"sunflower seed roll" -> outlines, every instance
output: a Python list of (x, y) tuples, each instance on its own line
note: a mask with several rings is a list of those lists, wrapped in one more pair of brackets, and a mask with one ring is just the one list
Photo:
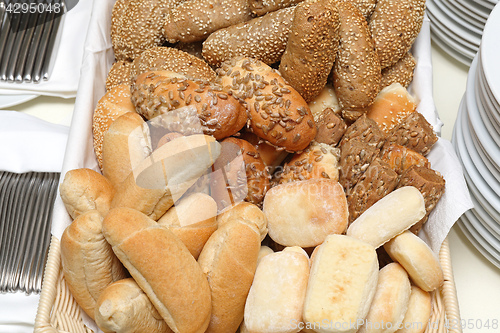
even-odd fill
[(280, 63), (279, 70), (284, 79), (302, 95), (306, 102), (310, 102), (321, 93), (326, 84), (329, 75), (333, 66), (338, 49), (339, 41), (339, 14), (335, 0), (307, 0), (297, 5), (295, 11), (291, 30), (286, 47)]
[(367, 169), (362, 175), (347, 198), (348, 199), (349, 217), (349, 224), (375, 203), (393, 190), (398, 184), (398, 174), (392, 169), (390, 165), (382, 160), (377, 156), (371, 163)]
[(375, 121), (363, 115), (359, 118), (352, 124), (348, 127), (341, 141), (340, 145), (342, 145), (349, 141), (353, 139), (359, 139), (377, 148), (381, 148), (384, 144), (385, 136)]
[(289, 7), (265, 15), (260, 17), (219, 30), (211, 34), (203, 43), (202, 55), (211, 66), (218, 66), (224, 61), (239, 56), (245, 56), (257, 59), (269, 65), (277, 62), (281, 59), (282, 55), (285, 50), (292, 24), (293, 14), (295, 7)]

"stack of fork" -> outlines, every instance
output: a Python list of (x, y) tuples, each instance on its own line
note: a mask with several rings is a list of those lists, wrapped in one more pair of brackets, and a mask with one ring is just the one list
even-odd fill
[(43, 273), (49, 248), (51, 232), (50, 224), (54, 202), (57, 194), (57, 189), (60, 173), (50, 172), (38, 172), (16, 173), (0, 171), (0, 293), (21, 291), (28, 294), (41, 292)]
[(66, 11), (65, 0), (0, 0), (0, 80), (8, 82), (33, 82), (37, 83), (43, 80), (48, 80), (53, 66), (53, 61), (56, 39), (63, 15)]

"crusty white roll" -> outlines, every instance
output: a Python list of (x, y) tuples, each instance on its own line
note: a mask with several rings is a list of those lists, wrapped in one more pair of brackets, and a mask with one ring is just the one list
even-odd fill
[(108, 179), (99, 173), (91, 169), (85, 168), (69, 170), (65, 175), (63, 181), (60, 185), (59, 189), (61, 198), (68, 212), (73, 219), (86, 212), (94, 209), (98, 211), (103, 217), (106, 216), (110, 208), (115, 193), (115, 189)]
[(225, 224), (231, 220), (237, 218), (254, 225), (258, 228), (260, 235), (262, 241), (266, 236), (268, 232), (267, 221), (264, 213), (259, 207), (254, 204), (247, 202), (241, 202), (226, 210), (217, 216), (217, 223), (219, 227)]
[(418, 287), (412, 284), (411, 289), (411, 293), (409, 301), (408, 308), (402, 323), (399, 330), (395, 331), (398, 333), (422, 333), (426, 330), (430, 316), (431, 316), (432, 302), (431, 297), (429, 293), (424, 291)]
[(215, 200), (207, 194), (201, 193), (194, 193), (181, 199), (162, 216), (157, 223), (168, 227), (186, 246), (196, 260), (199, 256), (205, 244), (209, 238), (217, 228), (217, 222), (216, 218), (217, 212), (217, 206)]
[(173, 333), (167, 324), (159, 314), (147, 296), (132, 278), (127, 278), (115, 282), (109, 285), (101, 294), (97, 301), (95, 312), (95, 319), (96, 323), (101, 330), (106, 333), (149, 333), (153, 332), (162, 333)]
[(167, 228), (160, 225), (139, 211), (129, 208), (114, 208), (103, 221), (103, 233), (115, 253), (137, 283), (146, 294), (167, 324), (175, 333), (204, 333), (210, 321), (211, 305), (210, 287), (206, 278), (197, 262), (180, 239)]
[[(253, 333), (294, 333), (300, 331), (299, 324), (302, 320), (302, 312), (309, 274), (309, 261), (306, 255), (293, 251), (282, 251), (266, 255), (258, 265), (254, 280), (245, 305), (244, 323), (247, 330)], [(295, 328), (293, 323), (297, 324)]]
[(397, 263), (390, 263), (382, 268), (379, 272), (377, 287), (371, 306), (363, 325), (358, 331), (358, 333), (392, 333), (396, 331), (401, 324), (403, 320), (408, 307), (411, 291), (411, 284), (408, 275), (402, 266)]
[(213, 137), (200, 134), (179, 137), (163, 145), (157, 149), (147, 158), (140, 163), (118, 187), (114, 198), (111, 204), (111, 208), (120, 207), (126, 207), (133, 208), (142, 212), (154, 220), (158, 220), (197, 180), (214, 162), (220, 153), (220, 145)]
[(104, 176), (112, 183), (115, 188), (128, 176), (133, 169), (137, 166), (152, 152), (151, 141), (149, 133), (149, 128), (141, 116), (134, 112), (128, 112), (115, 120), (104, 134), (102, 148), (102, 171)]
[(255, 274), (260, 247), (260, 235), (257, 228), (239, 219), (235, 219), (221, 226), (208, 240), (199, 257), (198, 261), (209, 282), (211, 291), (212, 307), (210, 323), (206, 333), (220, 333), (235, 332), (243, 319), (245, 302)]
[(274, 253), (274, 249), (273, 251), (270, 247), (263, 245), (260, 247), (257, 264), (259, 264), (261, 260), (262, 259), (266, 256), (270, 254)]
[(432, 291), (436, 289), (443, 283), (444, 279), (442, 269), (438, 258), (432, 250), (421, 238), (409, 231), (405, 232), (395, 237), (383, 246), (391, 258), (405, 268), (413, 283), (425, 291)]
[[(303, 317), (305, 324), (309, 326), (320, 323), (320, 327), (315, 328), (315, 332), (326, 333), (338, 332), (353, 333), (357, 331), (356, 325), (366, 317), (375, 293), (379, 274), (377, 255), (373, 246), (351, 237), (343, 235), (330, 235), (317, 249), (312, 259), (311, 271), (307, 289), (306, 298), (304, 306)], [(333, 324), (323, 326), (325, 321)]]
[(412, 186), (405, 186), (393, 191), (378, 201), (366, 210), (351, 224), (347, 230), (346, 234), (352, 237), (357, 238), (366, 242), (377, 248), (385, 243), (397, 235), (408, 229), (422, 218), (426, 214), (424, 198), (418, 189)]
[(328, 235), (333, 233), (340, 234), (344, 232), (347, 226), (348, 214), (347, 202), (343, 188), (337, 181), (326, 179), (309, 179), (311, 180), (298, 181), (277, 185), (269, 190), (264, 200), (263, 208), (268, 224), (269, 235), (276, 243), (287, 246), (313, 247), (322, 243)]
[(73, 296), (82, 309), (93, 319), (96, 302), (100, 295), (107, 286), (116, 281), (126, 277), (127, 273), (107, 242), (102, 232), (102, 227), (103, 217), (95, 210), (91, 210), (77, 217), (65, 230), (61, 238), (61, 253), (62, 269), (67, 285)]

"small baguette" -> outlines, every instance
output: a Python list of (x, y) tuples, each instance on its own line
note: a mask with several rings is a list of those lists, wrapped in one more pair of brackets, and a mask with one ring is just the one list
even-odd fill
[(411, 293), (409, 301), (408, 308), (402, 323), (401, 328), (396, 333), (422, 333), (426, 330), (431, 313), (432, 307), (432, 301), (431, 297), (429, 293), (424, 291), (418, 287), (412, 284), (411, 289)]
[(302, 320), (302, 312), (309, 274), (309, 259), (305, 254), (293, 251), (282, 251), (267, 255), (259, 263), (252, 286), (245, 304), (244, 325), (249, 332), (256, 333), (294, 333), (300, 329), (293, 329), (293, 323), (299, 324)]
[(102, 227), (103, 219), (97, 210), (91, 210), (77, 217), (65, 230), (61, 238), (61, 254), (62, 270), (66, 282), (71, 293), (79, 305), (90, 317), (94, 319), (94, 313), (98, 298), (107, 286), (116, 281), (126, 277), (127, 273), (107, 242), (102, 232)]
[(377, 288), (368, 313), (363, 325), (358, 331), (358, 333), (394, 333), (400, 326), (403, 320), (408, 307), (411, 291), (410, 281), (406, 272), (398, 263), (390, 263), (384, 267), (379, 271)]
[(303, 317), (306, 327), (323, 323), (334, 323), (335, 327), (325, 326), (315, 327), (315, 331), (321, 333), (355, 333), (357, 329), (356, 325), (366, 317), (376, 290), (379, 272), (376, 251), (371, 245), (348, 236), (342, 235), (329, 235), (323, 244), (319, 246), (312, 257), (312, 263), (304, 307)]
[(149, 333), (153, 332), (162, 333), (172, 333), (172, 331), (160, 315), (147, 296), (132, 278), (127, 278), (115, 282), (109, 285), (101, 294), (97, 302), (95, 310), (95, 319), (96, 323), (101, 330), (106, 333)]
[(99, 173), (91, 169), (85, 168), (69, 170), (65, 175), (63, 181), (59, 186), (60, 196), (70, 216), (74, 219), (86, 212), (92, 210), (97, 210), (103, 217), (106, 216), (110, 208), (116, 190), (108, 179)]
[(218, 227), (220, 227), (234, 219), (240, 219), (250, 224), (253, 224), (259, 230), (261, 241), (263, 241), (266, 236), (268, 232), (267, 224), (267, 220), (264, 213), (258, 206), (248, 202), (241, 202), (228, 209), (223, 212), (217, 216), (217, 221)]
[(210, 321), (211, 305), (210, 287), (206, 278), (197, 262), (180, 239), (167, 228), (160, 225), (140, 212), (129, 208), (116, 208), (111, 211), (103, 222), (103, 233), (116, 255), (128, 270), (136, 282), (146, 294), (167, 324), (176, 333), (204, 333)]
[(210, 236), (217, 230), (217, 223), (216, 219), (217, 211), (217, 205), (213, 198), (206, 194), (202, 193), (194, 193), (181, 199), (162, 216), (158, 221), (159, 224), (168, 227), (186, 246), (195, 259), (197, 259)]
[(197, 180), (214, 162), (220, 153), (220, 144), (212, 137), (200, 134), (179, 137), (163, 145), (156, 150), (135, 169), (129, 175), (120, 185), (110, 207), (126, 207), (133, 208), (142, 212), (154, 220), (158, 220)]
[(210, 285), (212, 304), (212, 309), (210, 323), (206, 333), (220, 333), (235, 332), (243, 319), (245, 302), (254, 277), (260, 248), (260, 235), (256, 227), (236, 218), (220, 227), (209, 239), (200, 255), (198, 262), (202, 270), (206, 275)]
[(378, 201), (357, 218), (348, 228), (346, 234), (349, 236), (362, 240), (377, 248), (409, 228), (420, 220), (426, 214), (424, 198), (418, 189), (412, 186), (405, 186), (393, 191)]
[(444, 281), (443, 273), (438, 259), (436, 255), (424, 241), (410, 231), (407, 231), (395, 237), (383, 246), (391, 258), (396, 261), (404, 267), (414, 284), (424, 290), (429, 292), (438, 288)]

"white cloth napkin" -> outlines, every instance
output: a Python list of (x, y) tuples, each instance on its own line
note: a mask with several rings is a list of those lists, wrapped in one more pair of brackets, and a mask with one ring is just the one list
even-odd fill
[(61, 172), (69, 130), (68, 126), (54, 124), (26, 114), (14, 111), (0, 111), (0, 171), (6, 171), (20, 173), (33, 171), (42, 172)]
[(0, 82), (0, 95), (43, 95), (60, 97), (65, 98), (71, 98), (76, 96), (80, 75), (80, 70), (83, 57), (84, 44), (86, 37), (94, 0), (80, 0), (78, 4), (62, 17), (60, 29), (61, 33), (60, 42), (54, 62), (54, 66), (49, 80), (38, 83), (14, 83)]
[(36, 315), (38, 305), (39, 297), (38, 295), (32, 295), (28, 296), (23, 293), (9, 293), (0, 295), (0, 333), (32, 333), (34, 329), (34, 319)]

